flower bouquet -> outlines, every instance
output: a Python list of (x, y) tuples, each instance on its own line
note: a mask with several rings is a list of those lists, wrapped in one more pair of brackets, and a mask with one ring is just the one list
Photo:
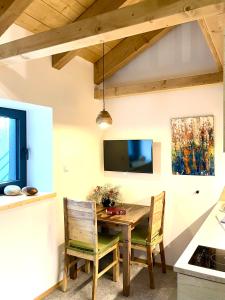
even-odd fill
[(87, 198), (89, 200), (96, 201), (96, 203), (101, 204), (105, 207), (111, 207), (115, 205), (116, 203), (120, 203), (121, 201), (121, 195), (119, 191), (119, 187), (117, 186), (113, 186), (109, 184), (106, 184), (102, 186), (96, 186), (90, 193)]

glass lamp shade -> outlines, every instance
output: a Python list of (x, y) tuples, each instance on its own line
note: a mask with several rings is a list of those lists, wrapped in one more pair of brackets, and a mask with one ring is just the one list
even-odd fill
[(111, 124), (112, 126), (112, 119), (110, 115), (107, 110), (102, 110), (98, 115), (96, 119), (96, 122), (99, 127), (103, 129), (108, 128)]

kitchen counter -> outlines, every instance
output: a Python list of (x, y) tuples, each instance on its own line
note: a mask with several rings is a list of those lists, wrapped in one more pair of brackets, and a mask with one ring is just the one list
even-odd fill
[(218, 221), (225, 217), (225, 212), (220, 212), (220, 202), (214, 208), (200, 229), (194, 237), (179, 259), (175, 265), (174, 270), (176, 272), (184, 274), (198, 277), (218, 282), (225, 283), (225, 272), (218, 271), (201, 267), (188, 264), (188, 262), (196, 249), (198, 245), (206, 246), (220, 249), (225, 250), (225, 224), (222, 224)]
[(225, 224), (219, 223), (225, 216), (225, 212), (224, 208), (225, 204), (225, 188), (220, 198), (220, 199), (211, 212), (199, 230), (176, 263), (173, 270), (178, 273), (178, 299), (193, 299), (225, 299), (225, 272), (215, 270), (189, 264), (188, 263), (198, 245), (225, 250)]

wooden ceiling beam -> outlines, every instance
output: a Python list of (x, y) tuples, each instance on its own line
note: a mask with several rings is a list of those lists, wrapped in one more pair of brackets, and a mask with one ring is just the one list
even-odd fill
[[(95, 16), (99, 14), (105, 13), (112, 10), (116, 9), (120, 7), (125, 3), (129, 1), (125, 0), (98, 0), (86, 10), (86, 11), (78, 17), (75, 21), (83, 20), (83, 19)], [(57, 69), (61, 69), (62, 68), (74, 58), (75, 56), (80, 55), (82, 56), (82, 48), (81, 50), (67, 51), (69, 52), (61, 53), (52, 56), (52, 66)]]
[(31, 3), (34, 0), (1, 0), (0, 3), (0, 36), (11, 26), (22, 13)]
[(223, 37), (225, 26), (225, 14), (221, 14), (221, 15), (210, 17), (204, 18), (201, 20), (199, 20), (199, 24), (205, 37), (210, 49), (218, 68), (218, 70), (222, 70), (223, 68), (223, 62), (224, 60), (223, 55), (223, 51), (224, 37)]
[[(106, 99), (118, 98), (120, 97), (134, 95), (142, 94), (160, 91), (174, 90), (177, 89), (198, 86), (207, 85), (221, 83), (223, 82), (223, 72), (217, 72), (219, 73), (214, 73), (199, 75), (177, 78), (162, 80), (157, 81), (141, 82), (111, 87), (105, 88), (104, 94)], [(94, 98), (102, 101), (102, 89), (96, 87), (95, 89)]]
[(218, 71), (222, 71), (223, 69), (223, 54), (222, 56), (223, 48), (223, 43), (219, 41), (221, 40), (222, 42), (223, 38), (223, 30), (225, 27), (225, 15), (223, 15), (224, 20), (224, 24), (223, 28), (219, 26), (218, 20), (218, 16), (209, 19), (205, 18), (202, 19), (198, 21), (199, 25), (207, 43), (218, 69)]
[[(123, 40), (116, 46), (104, 56), (104, 79), (108, 78), (131, 61), (135, 57), (147, 48), (152, 46), (156, 43), (170, 31), (174, 28), (170, 27), (168, 28), (161, 29), (153, 31), (130, 37), (128, 37)], [(103, 57), (94, 64), (94, 80), (95, 84), (100, 84), (103, 80)]]
[(0, 60), (10, 61), (14, 58), (21, 59), (22, 61), (37, 58), (53, 55), (54, 54), (86, 47), (104, 42), (110, 41), (142, 33), (172, 26), (200, 19), (204, 17), (225, 13), (225, 0), (180, 0), (168, 5), (166, 0), (160, 5), (160, 9), (156, 4), (157, 0), (152, 1), (146, 0), (139, 3), (82, 20), (76, 22), (65, 26), (36, 34), (8, 43), (0, 45)]

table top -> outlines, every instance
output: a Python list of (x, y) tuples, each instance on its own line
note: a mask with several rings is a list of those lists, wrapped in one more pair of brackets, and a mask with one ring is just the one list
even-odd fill
[(125, 225), (134, 225), (138, 222), (143, 218), (148, 216), (150, 212), (150, 206), (139, 205), (135, 204), (130, 204), (126, 203), (128, 204), (123, 204), (122, 207), (126, 209), (126, 215), (107, 215), (105, 211), (105, 208), (100, 205), (97, 205), (97, 219), (98, 221), (107, 223)]

